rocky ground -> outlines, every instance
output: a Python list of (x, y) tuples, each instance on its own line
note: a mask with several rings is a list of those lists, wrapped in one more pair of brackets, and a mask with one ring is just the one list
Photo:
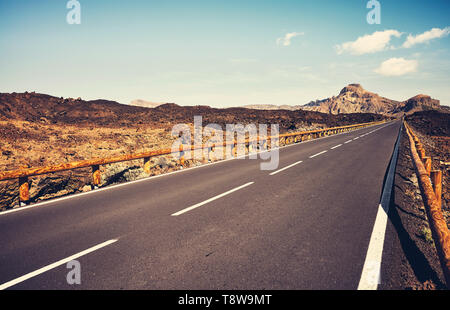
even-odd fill
[(432, 170), (442, 170), (442, 208), (448, 224), (450, 220), (450, 192), (449, 188), (450, 182), (450, 113), (442, 113), (435, 111), (428, 111), (424, 112), (418, 112), (406, 118), (407, 122), (411, 125), (426, 151), (426, 155), (432, 157)]
[[(44, 124), (25, 121), (0, 121), (0, 135), (2, 144), (0, 156), (0, 171), (7, 171), (29, 167), (38, 167), (94, 158), (102, 158), (170, 147), (172, 138), (169, 131), (164, 129), (153, 129), (142, 126), (134, 128), (113, 128), (109, 127)], [(80, 192), (91, 190), (91, 177), (90, 168), (83, 168), (70, 171), (39, 176), (30, 178), (31, 184), (31, 201), (33, 202)], [(103, 186), (117, 182), (136, 179), (144, 171), (133, 167), (142, 166), (143, 163), (129, 162), (124, 164), (107, 165), (101, 168), (103, 175)], [(3, 209), (18, 205), (18, 180), (0, 182), (0, 205)], [(153, 174), (163, 173), (167, 165), (156, 165), (162, 161), (155, 160)]]
[[(402, 250), (392, 255), (387, 255), (389, 269), (385, 280), (381, 285), (381, 289), (401, 289), (426, 290), (445, 289), (446, 287), (429, 226), (410, 151), (409, 138), (403, 130), (396, 172), (394, 191), (394, 200), (391, 206), (389, 215), (390, 221), (393, 225), (397, 236), (397, 240)], [(421, 140), (427, 153), (433, 157), (433, 168), (443, 170), (443, 190), (442, 209), (450, 227), (450, 200), (448, 187), (449, 175), (448, 166), (441, 165), (441, 162), (449, 162), (450, 114), (434, 112), (420, 112), (414, 114), (406, 119)]]
[[(104, 158), (166, 148), (170, 148), (175, 138), (170, 134), (174, 124), (187, 124), (192, 128), (195, 115), (202, 115), (204, 125), (217, 122), (224, 130), (226, 124), (279, 124), (281, 133), (287, 132), (309, 130), (381, 120), (383, 116), (372, 114), (329, 115), (317, 112), (280, 110), (276, 111), (253, 110), (242, 108), (218, 109), (203, 106), (183, 107), (173, 104), (164, 104), (155, 108), (129, 106), (106, 100), (84, 101), (80, 99), (60, 98), (34, 93), (15, 93), (11, 94), (0, 94), (0, 171), (8, 171), (28, 167), (39, 167), (95, 158)], [(49, 174), (30, 178), (30, 195), (33, 202), (91, 190), (92, 186), (90, 167), (59, 173)], [(142, 160), (127, 162), (101, 166), (102, 186), (133, 180), (148, 176), (142, 169)], [(18, 180), (0, 182), (0, 210), (18, 206)], [(180, 163), (170, 156), (152, 158), (150, 175), (156, 175), (179, 169)], [(186, 167), (202, 163), (190, 160), (185, 163)]]

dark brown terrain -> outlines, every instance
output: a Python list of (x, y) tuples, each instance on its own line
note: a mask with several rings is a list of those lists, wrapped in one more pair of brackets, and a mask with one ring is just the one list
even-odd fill
[[(432, 237), (411, 154), (408, 135), (403, 130), (396, 172), (394, 191), (395, 197), (393, 204), (390, 210), (390, 220), (395, 230), (395, 235), (399, 236), (393, 241), (400, 244), (401, 251), (392, 255), (386, 252), (387, 268), (385, 278), (381, 285), (381, 289), (402, 289), (425, 290), (446, 289), (444, 278)], [(450, 227), (450, 195), (449, 188), (450, 176), (449, 172), (450, 148), (450, 113), (444, 113), (437, 111), (424, 111), (415, 113), (405, 118), (418, 136), (428, 155), (432, 156), (432, 168), (443, 170), (443, 184), (442, 211)]]
[(382, 118), (372, 113), (348, 115), (327, 115), (322, 113), (305, 111), (287, 111), (283, 110), (277, 111), (255, 110), (240, 108), (217, 109), (206, 106), (179, 106), (173, 103), (167, 103), (154, 108), (149, 108), (126, 105), (112, 101), (101, 100), (86, 101), (79, 99), (53, 97), (48, 95), (32, 93), (16, 93), (8, 94), (2, 93), (0, 97), (0, 120), (14, 120), (48, 124), (62, 124), (82, 126), (135, 127), (141, 126), (162, 128), (176, 124), (192, 122), (195, 115), (203, 116), (204, 123), (217, 123), (221, 125), (236, 123), (266, 123), (279, 124), (282, 131), (292, 129), (298, 124), (320, 124), (324, 126), (331, 126), (351, 124), (356, 122), (377, 120)]
[[(153, 108), (124, 105), (113, 101), (103, 100), (86, 101), (81, 99), (61, 98), (35, 93), (1, 93), (0, 101), (0, 170), (5, 171), (26, 167), (35, 167), (59, 164), (78, 160), (108, 157), (170, 147), (175, 138), (170, 135), (173, 125), (183, 123), (192, 125), (195, 114), (203, 116), (203, 124), (216, 123), (225, 128), (225, 124), (248, 123), (263, 124), (279, 124), (281, 132), (308, 130), (382, 120), (384, 116), (367, 113), (332, 115), (317, 112), (280, 110), (276, 111), (254, 110), (242, 108), (217, 109), (205, 106), (184, 107), (169, 103)], [(32, 201), (50, 198), (91, 189), (89, 169), (81, 169), (68, 172), (46, 175), (32, 178), (31, 195)], [(144, 177), (140, 162), (129, 162), (102, 167), (103, 185)], [(7, 208), (17, 204), (17, 181), (0, 182), (0, 208)], [(153, 159), (152, 174), (159, 174), (178, 168), (178, 163), (167, 156)], [(194, 165), (198, 163), (188, 161), (187, 165)]]
[(443, 195), (442, 204), (444, 215), (447, 219), (447, 222), (450, 223), (450, 193), (449, 189), (450, 179), (450, 113), (444, 113), (437, 111), (426, 111), (414, 113), (413, 115), (406, 117), (406, 121), (410, 124), (425, 148), (427, 156), (432, 156), (432, 170), (442, 170), (442, 189)]

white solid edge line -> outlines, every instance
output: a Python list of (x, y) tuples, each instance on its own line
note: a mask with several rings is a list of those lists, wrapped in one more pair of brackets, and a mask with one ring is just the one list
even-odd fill
[(379, 205), (375, 222), (371, 236), (367, 253), (363, 269), (358, 287), (358, 290), (377, 290), (380, 281), (381, 263), (387, 222), (388, 215), (380, 203)]
[(322, 154), (326, 153), (328, 151), (326, 150), (324, 151), (323, 151), (314, 155), (313, 155), (308, 158), (313, 158)]
[(19, 283), (41, 274), (73, 260), (80, 257), (90, 253), (118, 241), (117, 239), (112, 239), (83, 251), (71, 256), (44, 267), (20, 277), (0, 285), (0, 290), (4, 290)]
[(290, 168), (299, 164), (303, 162), (304, 161), (297, 161), (299, 162), (294, 163), (283, 168), (269, 174), (271, 176), (278, 174), (278, 173)]
[(391, 193), (394, 181), (395, 168), (397, 163), (399, 143), (402, 127), (400, 127), (393, 153), (389, 166), (387, 175), (383, 190), (380, 204), (379, 204), (376, 218), (372, 232), (360, 280), (358, 286), (358, 290), (377, 290), (381, 280), (381, 267), (383, 250), (386, 231)]
[(250, 182), (243, 185), (228, 191), (216, 196), (204, 201), (184, 209), (170, 215), (173, 216), (178, 216), (194, 209), (225, 196), (243, 188), (244, 188), (252, 184), (254, 184), (254, 182)]
[(331, 147), (331, 149), (335, 149), (341, 146), (342, 146), (342, 144), (338, 144), (340, 145), (337, 145), (333, 147)]
[[(207, 167), (213, 165), (223, 163), (232, 160), (245, 158), (247, 155), (241, 156), (222, 160), (197, 166), (192, 167), (184, 169), (181, 169), (160, 175), (152, 176), (124, 183), (112, 185), (102, 188), (97, 189), (87, 192), (74, 194), (59, 198), (52, 199), (45, 201), (36, 203), (28, 206), (20, 207), (15, 208), (10, 210), (0, 212), (0, 216), (37, 207), (48, 205), (57, 202), (74, 198), (97, 193), (103, 191), (114, 189), (120, 187), (150, 180), (151, 179), (163, 177), (174, 174), (199, 168)], [(287, 145), (273, 149), (274, 150), (278, 149), (282, 149), (294, 146), (298, 146), (308, 142), (312, 142), (341, 135), (349, 134), (356, 131), (363, 130), (365, 128), (360, 128), (353, 131), (340, 133), (315, 139), (304, 141), (297, 143)], [(264, 150), (262, 151), (255, 152), (251, 154), (257, 154), (269, 152), (272, 150)], [(388, 122), (388, 124), (382, 127), (376, 129), (376, 130), (381, 129), (392, 124)], [(379, 126), (378, 124), (373, 126)]]

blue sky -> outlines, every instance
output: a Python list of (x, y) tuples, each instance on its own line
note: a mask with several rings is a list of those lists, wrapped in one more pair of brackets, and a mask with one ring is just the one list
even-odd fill
[(137, 98), (157, 102), (175, 102), (182, 105), (209, 105), (215, 107), (239, 106), (249, 104), (301, 104), (335, 95), (348, 83), (361, 83), (366, 89), (392, 99), (405, 100), (419, 93), (427, 94), (450, 106), (450, 30), (449, 25), (450, 1), (379, 0), (381, 7), (381, 25), (371, 25), (366, 22), (367, 0), (327, 1), (249, 0), (205, 1), (185, 0), (157, 1), (81, 0), (81, 25), (69, 25), (66, 21), (67, 10), (65, 0), (0, 0), (0, 92), (36, 91), (57, 96), (91, 99), (105, 98), (125, 103)]

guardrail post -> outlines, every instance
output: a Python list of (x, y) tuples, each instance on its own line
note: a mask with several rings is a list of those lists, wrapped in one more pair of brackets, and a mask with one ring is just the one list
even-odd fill
[(95, 187), (98, 187), (101, 183), (101, 176), (100, 169), (99, 165), (93, 165), (92, 167), (93, 183)]
[(418, 154), (420, 159), (423, 160), (422, 155), (422, 148), (420, 144), (418, 144), (416, 148)]
[(420, 157), (421, 153), (422, 146), (420, 142), (419, 141), (416, 145), (416, 148)]
[(426, 156), (425, 151), (425, 149), (421, 147), (420, 150), (420, 157), (422, 161), (423, 162), (424, 162), (425, 154)]
[(214, 158), (212, 156), (212, 151), (214, 150), (215, 146), (216, 145), (211, 145), (213, 146), (208, 147), (208, 161), (209, 161), (213, 162), (214, 160)]
[(267, 146), (266, 141), (265, 139), (261, 139), (261, 142), (259, 146), (258, 145), (258, 149), (259, 151), (266, 150), (266, 144)]
[(145, 157), (144, 160), (144, 169), (145, 173), (150, 174), (150, 157)]
[(276, 148), (280, 146), (279, 143), (279, 138), (277, 139), (278, 138), (274, 138), (275, 143), (274, 141), (274, 147), (276, 147)]
[(416, 148), (421, 148), (422, 146), (421, 142), (419, 141), (421, 140), (418, 140), (414, 143), (416, 144)]
[(436, 199), (440, 207), (442, 207), (442, 171), (438, 170), (433, 170), (430, 175), (433, 187), (433, 189), (435, 193)]
[(19, 180), (19, 206), (21, 206), (21, 204), (26, 204), (30, 199), (29, 193), (29, 189), (28, 178), (26, 177), (20, 177)]
[(183, 145), (181, 144), (179, 148), (180, 154), (180, 165), (183, 166), (184, 166), (185, 162), (184, 154), (185, 154), (184, 150), (183, 149)]
[(427, 156), (426, 155), (423, 159), (424, 163), (424, 166), (428, 175), (430, 175), (431, 169), (431, 157)]

